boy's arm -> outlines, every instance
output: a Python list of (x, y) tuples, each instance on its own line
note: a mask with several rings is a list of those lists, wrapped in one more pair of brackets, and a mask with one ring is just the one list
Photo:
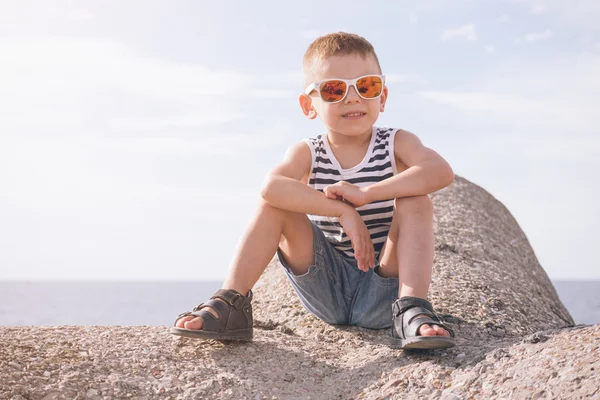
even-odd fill
[(395, 157), (409, 168), (392, 177), (364, 188), (367, 203), (379, 200), (389, 199), (430, 194), (437, 191), (451, 184), (454, 179), (454, 173), (448, 162), (433, 150), (424, 146), (419, 138), (413, 133), (403, 130), (398, 130), (395, 136), (394, 145)]
[(359, 187), (343, 181), (325, 188), (324, 192), (330, 199), (343, 198), (357, 207), (376, 201), (429, 194), (437, 191), (451, 184), (455, 178), (452, 168), (438, 153), (424, 146), (418, 137), (410, 132), (399, 129), (395, 136), (394, 149), (396, 160), (408, 168), (394, 176), (366, 187)]
[(375, 266), (374, 248), (368, 230), (361, 217), (354, 207), (342, 201), (327, 198), (325, 194), (306, 185), (312, 163), (311, 151), (306, 143), (300, 142), (287, 151), (284, 159), (267, 177), (261, 191), (262, 198), (271, 206), (281, 209), (300, 213), (326, 216), (339, 217), (339, 221), (351, 241), (358, 268), (365, 272)]
[(310, 173), (312, 158), (310, 149), (305, 142), (300, 142), (287, 151), (283, 161), (272, 170), (267, 176), (261, 191), (262, 198), (272, 206), (285, 210), (308, 214), (339, 217), (344, 213), (354, 209), (351, 205), (328, 198), (321, 192), (309, 187), (305, 183)]

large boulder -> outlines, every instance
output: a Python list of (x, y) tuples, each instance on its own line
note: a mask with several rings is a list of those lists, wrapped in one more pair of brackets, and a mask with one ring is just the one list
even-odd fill
[(388, 348), (389, 330), (372, 330), (355, 327), (327, 325), (304, 311), (276, 261), (271, 263), (255, 287), (255, 340), (250, 343), (225, 343), (170, 336), (167, 327), (24, 327), (0, 328), (0, 398), (89, 398), (230, 398), (267, 399), (496, 398), (576, 398), (600, 395), (600, 326), (573, 326), (573, 320), (562, 304), (521, 229), (505, 207), (481, 188), (457, 176), (453, 185), (432, 195), (436, 212), (436, 255), (430, 298), (436, 308), (451, 324), (457, 333), (458, 346), (451, 349), (420, 352), (408, 352)]
[[(573, 325), (573, 319), (560, 300), (549, 278), (540, 265), (523, 231), (507, 209), (482, 188), (460, 177), (456, 177), (452, 185), (432, 195), (435, 212), (435, 230), (436, 250), (429, 298), (438, 313), (445, 315), (446, 320), (456, 323), (461, 330), (458, 336), (465, 341), (473, 339), (478, 341), (486, 337), (518, 337), (543, 330)], [(255, 287), (258, 320), (271, 320), (281, 325), (300, 326), (311, 320), (303, 309), (277, 263), (272, 262)]]

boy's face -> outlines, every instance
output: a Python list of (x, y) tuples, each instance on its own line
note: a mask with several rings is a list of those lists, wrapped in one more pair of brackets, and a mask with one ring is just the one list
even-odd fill
[[(342, 101), (335, 103), (328, 103), (322, 99), (315, 89), (310, 95), (300, 94), (300, 104), (304, 114), (310, 119), (320, 117), (329, 132), (350, 136), (357, 136), (370, 132), (379, 115), (383, 111), (388, 92), (387, 87), (384, 87), (380, 97), (373, 99), (365, 99), (359, 96), (354, 87), (350, 86), (345, 97)], [(357, 54), (331, 56), (320, 62), (315, 62), (311, 71), (308, 71), (310, 83), (334, 78), (343, 79), (353, 79), (367, 75), (382, 75), (374, 56), (370, 55), (364, 58)]]

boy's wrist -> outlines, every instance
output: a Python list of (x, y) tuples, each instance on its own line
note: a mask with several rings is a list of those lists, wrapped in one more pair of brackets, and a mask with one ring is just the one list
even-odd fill
[(374, 196), (372, 185), (371, 185), (364, 187), (360, 187), (359, 190), (363, 193), (364, 197), (364, 203), (367, 204), (377, 200)]
[(333, 200), (336, 202), (340, 205), (340, 208), (338, 217), (339, 217), (344, 214), (348, 214), (350, 212), (357, 212), (355, 208), (351, 205), (343, 201), (339, 200)]

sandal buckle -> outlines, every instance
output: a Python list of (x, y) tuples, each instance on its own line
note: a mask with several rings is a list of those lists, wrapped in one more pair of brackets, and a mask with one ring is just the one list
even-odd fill
[(244, 301), (244, 297), (239, 294), (236, 294), (236, 296), (234, 300), (233, 299), (232, 304), (236, 309), (240, 309), (243, 307)]

